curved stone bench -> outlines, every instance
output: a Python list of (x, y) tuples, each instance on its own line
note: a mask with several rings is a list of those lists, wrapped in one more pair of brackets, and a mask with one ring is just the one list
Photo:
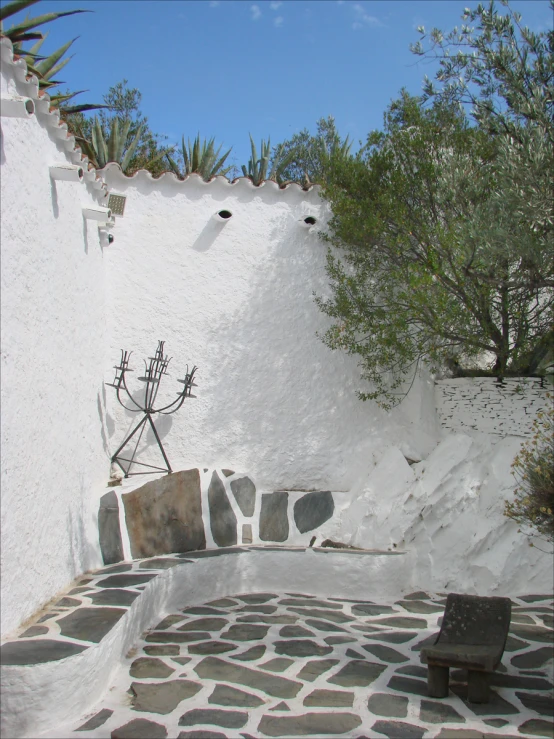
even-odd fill
[(1, 734), (7, 737), (33, 737), (52, 726), (82, 715), (101, 698), (122, 660), (143, 632), (172, 610), (188, 605), (196, 605), (231, 594), (265, 592), (268, 588), (277, 592), (298, 591), (316, 595), (360, 599), (370, 596), (395, 597), (412, 588), (410, 560), (400, 552), (379, 552), (360, 550), (250, 546), (198, 551), (134, 561), (106, 567), (86, 576), (34, 624), (15, 639), (5, 642), (0, 649), (2, 705)]

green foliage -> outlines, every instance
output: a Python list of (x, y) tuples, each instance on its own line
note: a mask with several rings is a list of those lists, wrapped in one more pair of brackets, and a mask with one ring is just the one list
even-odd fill
[(504, 514), (512, 520), (554, 543), (554, 414), (553, 395), (547, 393), (547, 400), (550, 404), (547, 411), (539, 413), (533, 425), (533, 436), (522, 448), (512, 464), (512, 471), (518, 483), (514, 493), (514, 500), (505, 502)]
[(224, 167), (224, 164), (232, 149), (229, 149), (223, 156), (219, 157), (221, 146), (215, 151), (215, 138), (208, 140), (204, 139), (201, 142), (199, 132), (192, 145), (189, 139), (186, 145), (184, 135), (182, 138), (182, 144), (181, 153), (183, 166), (181, 168), (170, 155), (166, 155), (172, 171), (181, 179), (183, 179), (190, 174), (195, 173), (199, 174), (206, 182), (218, 175), (226, 176), (233, 166)]
[[(258, 158), (257, 150), (252, 136), (250, 134), (251, 150), (251, 157), (248, 163), (248, 168), (243, 164), (241, 168), (244, 176), (250, 178), (256, 186), (260, 185), (266, 180), (273, 180), (281, 184), (283, 183), (283, 172), (286, 168), (292, 156), (284, 151), (283, 145), (276, 147), (271, 158), (271, 151), (270, 139), (261, 141), (261, 156)], [(269, 167), (270, 163), (271, 159), (271, 168)]]

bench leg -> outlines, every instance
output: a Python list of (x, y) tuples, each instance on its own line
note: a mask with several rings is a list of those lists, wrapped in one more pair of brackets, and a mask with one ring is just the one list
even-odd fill
[(489, 703), (489, 689), (491, 673), (473, 670), (468, 670), (468, 701), (474, 703)]
[(449, 668), (447, 667), (428, 664), (428, 693), (430, 697), (439, 698), (447, 697), (449, 693)]

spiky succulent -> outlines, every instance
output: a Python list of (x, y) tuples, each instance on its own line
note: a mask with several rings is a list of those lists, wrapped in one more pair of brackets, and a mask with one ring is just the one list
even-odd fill
[(182, 170), (172, 157), (168, 153), (166, 156), (172, 171), (181, 179), (193, 173), (199, 174), (203, 179), (207, 181), (218, 175), (225, 175), (232, 169), (232, 165), (224, 168), (224, 164), (232, 149), (229, 149), (223, 156), (219, 157), (221, 146), (215, 151), (215, 138), (200, 140), (200, 134), (198, 134), (193, 143), (189, 140), (185, 143), (184, 135), (182, 138), (182, 148), (183, 167)]

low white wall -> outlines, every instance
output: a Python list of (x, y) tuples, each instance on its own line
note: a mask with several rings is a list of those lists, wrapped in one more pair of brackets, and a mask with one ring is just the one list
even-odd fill
[[(314, 303), (313, 293), (325, 294), (329, 288), (325, 270), (326, 246), (316, 232), (325, 225), (328, 214), (316, 187), (306, 192), (294, 184), (282, 191), (271, 181), (258, 188), (244, 178), (231, 185), (224, 177), (205, 184), (196, 174), (181, 183), (169, 173), (154, 181), (145, 171), (127, 179), (116, 165), (109, 165), (102, 172), (112, 191), (127, 196), (124, 217), (118, 218), (115, 241), (107, 254), (110, 356), (105, 379), (113, 381), (113, 370), (108, 368), (119, 360), (121, 347), (133, 351), (129, 381), (133, 388), (143, 387), (136, 377), (144, 372), (143, 358), (151, 357), (158, 339), (166, 340), (166, 353), (174, 358), (159, 397), (174, 398), (187, 365), (198, 364), (196, 399), (187, 400), (177, 415), (157, 420), (170, 462), (175, 470), (198, 466), (228, 468), (252, 475), (261, 490), (304, 488), (347, 490), (367, 465), (373, 451), (392, 439), (416, 459), (429, 452), (436, 442), (433, 387), (428, 379), (417, 382), (412, 401), (389, 415), (370, 403), (362, 403), (354, 393), (360, 386), (357, 360), (340, 352), (331, 352), (316, 335), (330, 324)], [(112, 393), (109, 400), (111, 450), (116, 450), (135, 418), (120, 409)], [(137, 458), (155, 465), (160, 461), (150, 433)], [(211, 217), (223, 208), (234, 214), (225, 224)], [(309, 215), (317, 217), (317, 225), (308, 231), (299, 221)]]
[(437, 381), (435, 394), (437, 412), (442, 427), (449, 430), (466, 431), (475, 431), (503, 436), (510, 435), (529, 436), (532, 432), (532, 424), (538, 411), (545, 408), (547, 404), (546, 393), (553, 388), (546, 384), (542, 384), (538, 377), (506, 378), (501, 384), (495, 378), (462, 378)]
[(95, 528), (97, 504), (92, 504), (91, 491), (104, 485), (109, 473), (107, 447), (103, 440), (104, 391), (102, 383), (105, 363), (104, 260), (97, 226), (83, 220), (82, 206), (97, 205), (103, 193), (87, 183), (51, 181), (48, 166), (59, 162), (71, 163), (81, 156), (71, 152), (65, 129), (59, 127), (57, 115), (48, 114), (48, 101), (38, 99), (37, 85), (26, 81), (24, 62), (12, 63), (11, 45), (2, 41), (1, 96), (17, 94), (35, 98), (37, 114), (28, 119), (0, 118), (1, 203), (2, 207), (1, 272), (2, 384), (1, 629), (3, 635), (11, 631), (83, 571), (101, 565)]

